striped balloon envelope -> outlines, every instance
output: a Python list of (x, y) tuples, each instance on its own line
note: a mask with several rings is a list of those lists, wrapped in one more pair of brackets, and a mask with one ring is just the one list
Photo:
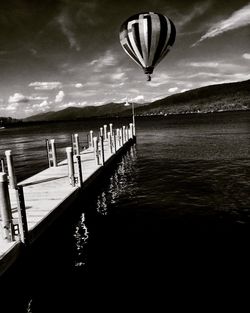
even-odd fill
[(176, 30), (172, 21), (167, 17), (158, 13), (148, 12), (146, 13), (142, 13), (136, 14), (127, 19), (121, 26), (120, 31), (120, 41), (122, 46), (125, 51), (139, 66), (143, 68), (144, 72), (148, 77), (149, 82), (151, 79), (150, 74), (152, 74), (155, 66), (164, 58), (174, 44), (176, 35)]

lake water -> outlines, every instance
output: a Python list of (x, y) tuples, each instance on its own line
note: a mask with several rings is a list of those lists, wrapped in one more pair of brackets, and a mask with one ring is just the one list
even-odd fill
[[(236, 288), (231, 282), (235, 279), (249, 279), (250, 258), (248, 258), (250, 225), (250, 111), (213, 114), (142, 118), (136, 120), (137, 136), (137, 144), (124, 156), (111, 174), (98, 184), (92, 192), (82, 197), (71, 210), (76, 212), (50, 235), (49, 246), (45, 241), (31, 253), (25, 272), (26, 282), (16, 304), (19, 312), (60, 312), (64, 309), (69, 312), (85, 312), (84, 308), (88, 305), (93, 309), (99, 307), (107, 309), (114, 307), (117, 301), (121, 307), (116, 307), (118, 313), (123, 308), (150, 303), (153, 298), (156, 303), (170, 299), (172, 295), (182, 295), (190, 290), (190, 282), (196, 282), (195, 293), (208, 282), (213, 283), (213, 292), (225, 287)], [(86, 144), (87, 133), (91, 129), (97, 131), (102, 120), (89, 123), (71, 122), (1, 130), (1, 140), (0, 153), (7, 149), (13, 149), (17, 175), (20, 180), (46, 167), (45, 138), (55, 138), (58, 145), (58, 159), (65, 158), (65, 146), (70, 145), (70, 137), (73, 132), (79, 133), (82, 145)], [(124, 123), (118, 120), (113, 120), (114, 128), (119, 127)], [(157, 297), (151, 297), (156, 290)]]

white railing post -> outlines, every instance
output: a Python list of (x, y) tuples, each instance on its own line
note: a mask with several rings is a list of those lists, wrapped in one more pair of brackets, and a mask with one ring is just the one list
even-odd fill
[(72, 147), (67, 147), (66, 149), (68, 165), (68, 175), (70, 183), (74, 188), (75, 185), (75, 176), (74, 165), (73, 154)]
[(120, 147), (120, 131), (118, 127), (116, 130), (116, 135), (117, 145), (117, 149), (121, 148)]
[(79, 140), (79, 136), (78, 134), (74, 134), (72, 137), (73, 145), (73, 154), (78, 155), (80, 155)]
[(99, 161), (98, 146), (98, 141), (97, 143), (98, 138), (97, 137), (93, 137), (93, 146), (94, 150), (92, 151), (94, 151), (94, 155), (96, 162), (97, 165), (99, 165)]
[(76, 155), (77, 166), (78, 174), (78, 187), (80, 187), (81, 189), (83, 182), (82, 168), (81, 163), (81, 157), (80, 155)]
[(117, 152), (117, 145), (116, 138), (116, 134), (114, 131), (113, 138), (114, 154), (115, 153)]
[(29, 242), (28, 226), (27, 219), (25, 201), (24, 196), (23, 187), (22, 185), (18, 185), (16, 190), (17, 208), (18, 214), (18, 218), (19, 232), (20, 238), (23, 243), (23, 244), (27, 245)]
[(107, 125), (105, 125), (103, 126), (104, 130), (104, 140), (107, 140)]
[(53, 139), (50, 140), (51, 147), (52, 157), (53, 163), (53, 167), (57, 167), (57, 158), (56, 153), (55, 140)]
[(10, 188), (15, 189), (16, 187), (17, 182), (16, 181), (15, 171), (13, 161), (12, 151), (10, 150), (6, 150), (5, 152), (7, 164), (8, 176), (9, 180), (9, 184)]
[(90, 130), (90, 136), (89, 147), (92, 148), (93, 148), (93, 130)]
[(7, 174), (2, 172), (0, 174), (0, 212), (2, 221), (1, 221), (3, 229), (3, 236), (5, 241), (9, 242), (12, 240), (13, 236), (13, 230), (12, 217), (10, 199), (8, 185)]
[(4, 160), (5, 159), (1, 158), (0, 163), (0, 172), (5, 172), (5, 167)]
[(110, 133), (112, 137), (113, 134), (113, 124), (111, 123), (109, 124), (110, 128)]
[(122, 139), (123, 137), (122, 144), (124, 145), (126, 141), (125, 130), (125, 126), (123, 126), (122, 129)]
[(104, 141), (103, 136), (100, 137), (101, 149), (101, 160), (103, 166), (105, 162), (105, 158), (104, 145)]
[(100, 127), (100, 137), (104, 136), (103, 135), (103, 127)]
[(108, 145), (110, 154), (112, 154), (112, 144), (111, 133), (109, 132), (107, 133), (108, 137)]
[(129, 129), (129, 138), (132, 139), (133, 137), (133, 123), (130, 123), (129, 126), (130, 126)]
[(129, 130), (127, 126), (126, 127), (126, 141), (130, 140), (129, 139)]

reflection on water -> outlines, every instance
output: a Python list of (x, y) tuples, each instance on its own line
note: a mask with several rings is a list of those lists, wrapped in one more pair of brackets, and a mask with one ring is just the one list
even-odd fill
[(73, 234), (75, 240), (74, 243), (75, 251), (76, 251), (75, 255), (74, 264), (76, 267), (80, 267), (85, 265), (86, 263), (86, 249), (85, 249), (89, 235), (87, 227), (85, 223), (85, 215), (86, 214), (82, 213), (77, 224), (76, 224), (74, 233)]
[(105, 192), (103, 192), (99, 195), (98, 195), (97, 199), (96, 208), (97, 212), (102, 215), (107, 215), (108, 211), (107, 213), (107, 197)]
[(118, 200), (124, 197), (128, 200), (134, 196), (136, 192), (136, 186), (135, 182), (136, 178), (134, 174), (135, 174), (135, 165), (137, 157), (136, 156), (136, 148), (134, 145), (127, 154), (122, 157), (122, 159), (114, 173), (111, 176), (108, 182), (108, 189), (106, 184), (104, 190), (102, 185), (103, 191), (98, 194), (96, 204), (95, 206), (98, 213), (102, 215), (107, 215), (109, 206), (116, 204)]

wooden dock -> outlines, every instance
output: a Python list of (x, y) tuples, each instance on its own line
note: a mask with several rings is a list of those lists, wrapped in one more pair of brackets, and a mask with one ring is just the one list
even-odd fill
[[(76, 152), (74, 155), (74, 143), (73, 148), (67, 147), (67, 159), (55, 164), (35, 175), (23, 181), (16, 185), (11, 186), (11, 178), (9, 173), (8, 187), (13, 227), (17, 226), (17, 230), (11, 240), (6, 238), (6, 232), (0, 225), (0, 276), (10, 267), (19, 256), (21, 250), (25, 244), (33, 244), (48, 228), (54, 222), (65, 212), (78, 197), (80, 192), (96, 180), (101, 172), (109, 165), (113, 164), (117, 156), (122, 155), (129, 147), (135, 143), (135, 131), (132, 123), (129, 128), (125, 127), (114, 132), (103, 133), (98, 137), (94, 137), (90, 136), (90, 143), (88, 147), (80, 151), (76, 141)], [(18, 196), (18, 188), (22, 188), (25, 210), (25, 215), (27, 234), (20, 236), (23, 221), (20, 221), (20, 200)]]

